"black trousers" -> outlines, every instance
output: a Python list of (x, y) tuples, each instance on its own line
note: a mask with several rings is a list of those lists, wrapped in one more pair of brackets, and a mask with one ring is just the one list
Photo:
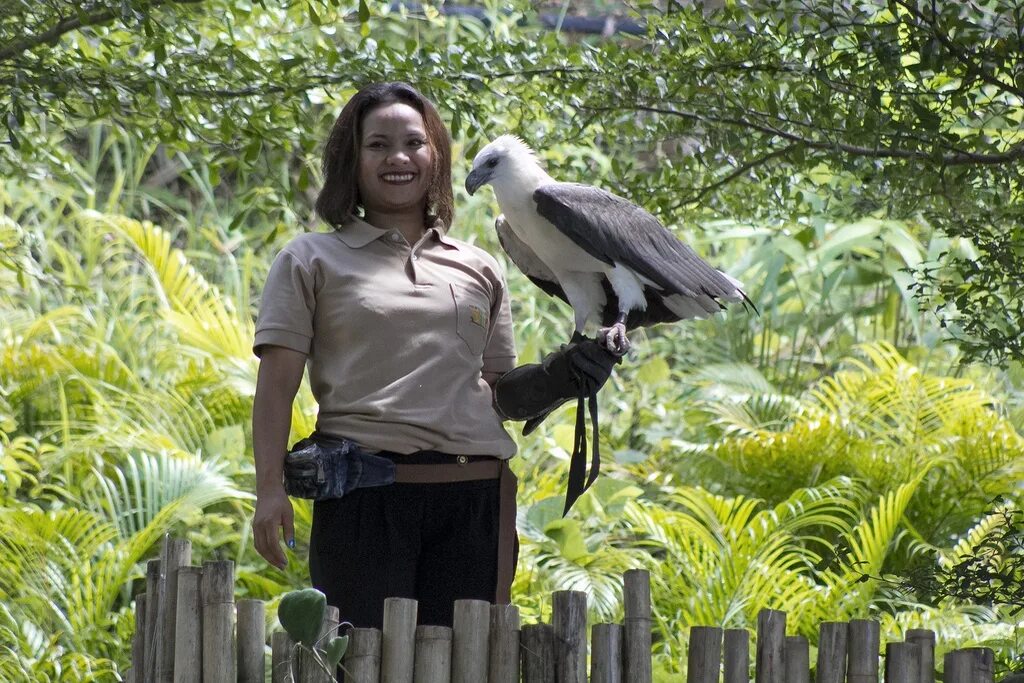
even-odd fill
[(417, 599), (419, 624), (451, 626), (455, 599), (476, 599), (494, 602), (497, 578), (499, 503), (499, 480), (480, 480), (437, 484), (397, 484), (353, 490), (340, 499), (314, 503), (310, 548), (311, 584), (326, 594), (328, 604), (339, 607), (341, 621), (360, 627), (382, 628), (384, 600), (391, 596)]

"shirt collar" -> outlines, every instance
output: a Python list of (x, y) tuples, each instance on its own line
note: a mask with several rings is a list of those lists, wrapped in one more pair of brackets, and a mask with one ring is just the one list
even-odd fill
[(348, 246), (355, 249), (362, 248), (371, 242), (384, 236), (388, 231), (374, 227), (358, 217), (353, 216), (336, 230), (335, 234)]
[(427, 233), (433, 233), (436, 239), (441, 243), (451, 248), (460, 248), (457, 242), (447, 236), (448, 227), (438, 218), (429, 229), (428, 227)]
[[(334, 232), (349, 247), (355, 249), (361, 248), (373, 241), (382, 238), (390, 232), (373, 226), (357, 216), (353, 216)], [(437, 240), (449, 247), (458, 248), (458, 244), (452, 239), (447, 237), (447, 226), (440, 220), (435, 220), (432, 226), (427, 229), (427, 233), (433, 233)]]

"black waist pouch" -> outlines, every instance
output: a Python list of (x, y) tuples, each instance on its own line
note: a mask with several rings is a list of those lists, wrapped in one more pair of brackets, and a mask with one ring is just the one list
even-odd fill
[(317, 500), (339, 498), (353, 489), (393, 484), (395, 477), (395, 465), (392, 460), (365, 452), (355, 443), (349, 440), (314, 433), (293, 445), (284, 460), (284, 487), (289, 496)]

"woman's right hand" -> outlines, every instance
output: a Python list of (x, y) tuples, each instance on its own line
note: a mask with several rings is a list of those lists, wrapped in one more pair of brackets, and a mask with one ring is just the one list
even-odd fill
[(281, 544), (281, 530), (284, 538), (290, 548), (294, 548), (293, 508), (282, 484), (264, 491), (258, 491), (254, 517), (252, 524), (254, 542), (257, 552), (271, 564), (282, 570), (288, 563)]

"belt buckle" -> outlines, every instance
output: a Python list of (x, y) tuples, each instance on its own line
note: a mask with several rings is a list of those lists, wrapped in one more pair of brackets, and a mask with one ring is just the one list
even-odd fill
[(458, 455), (456, 459), (459, 466), (465, 466), (469, 461), (468, 457), (465, 455)]

